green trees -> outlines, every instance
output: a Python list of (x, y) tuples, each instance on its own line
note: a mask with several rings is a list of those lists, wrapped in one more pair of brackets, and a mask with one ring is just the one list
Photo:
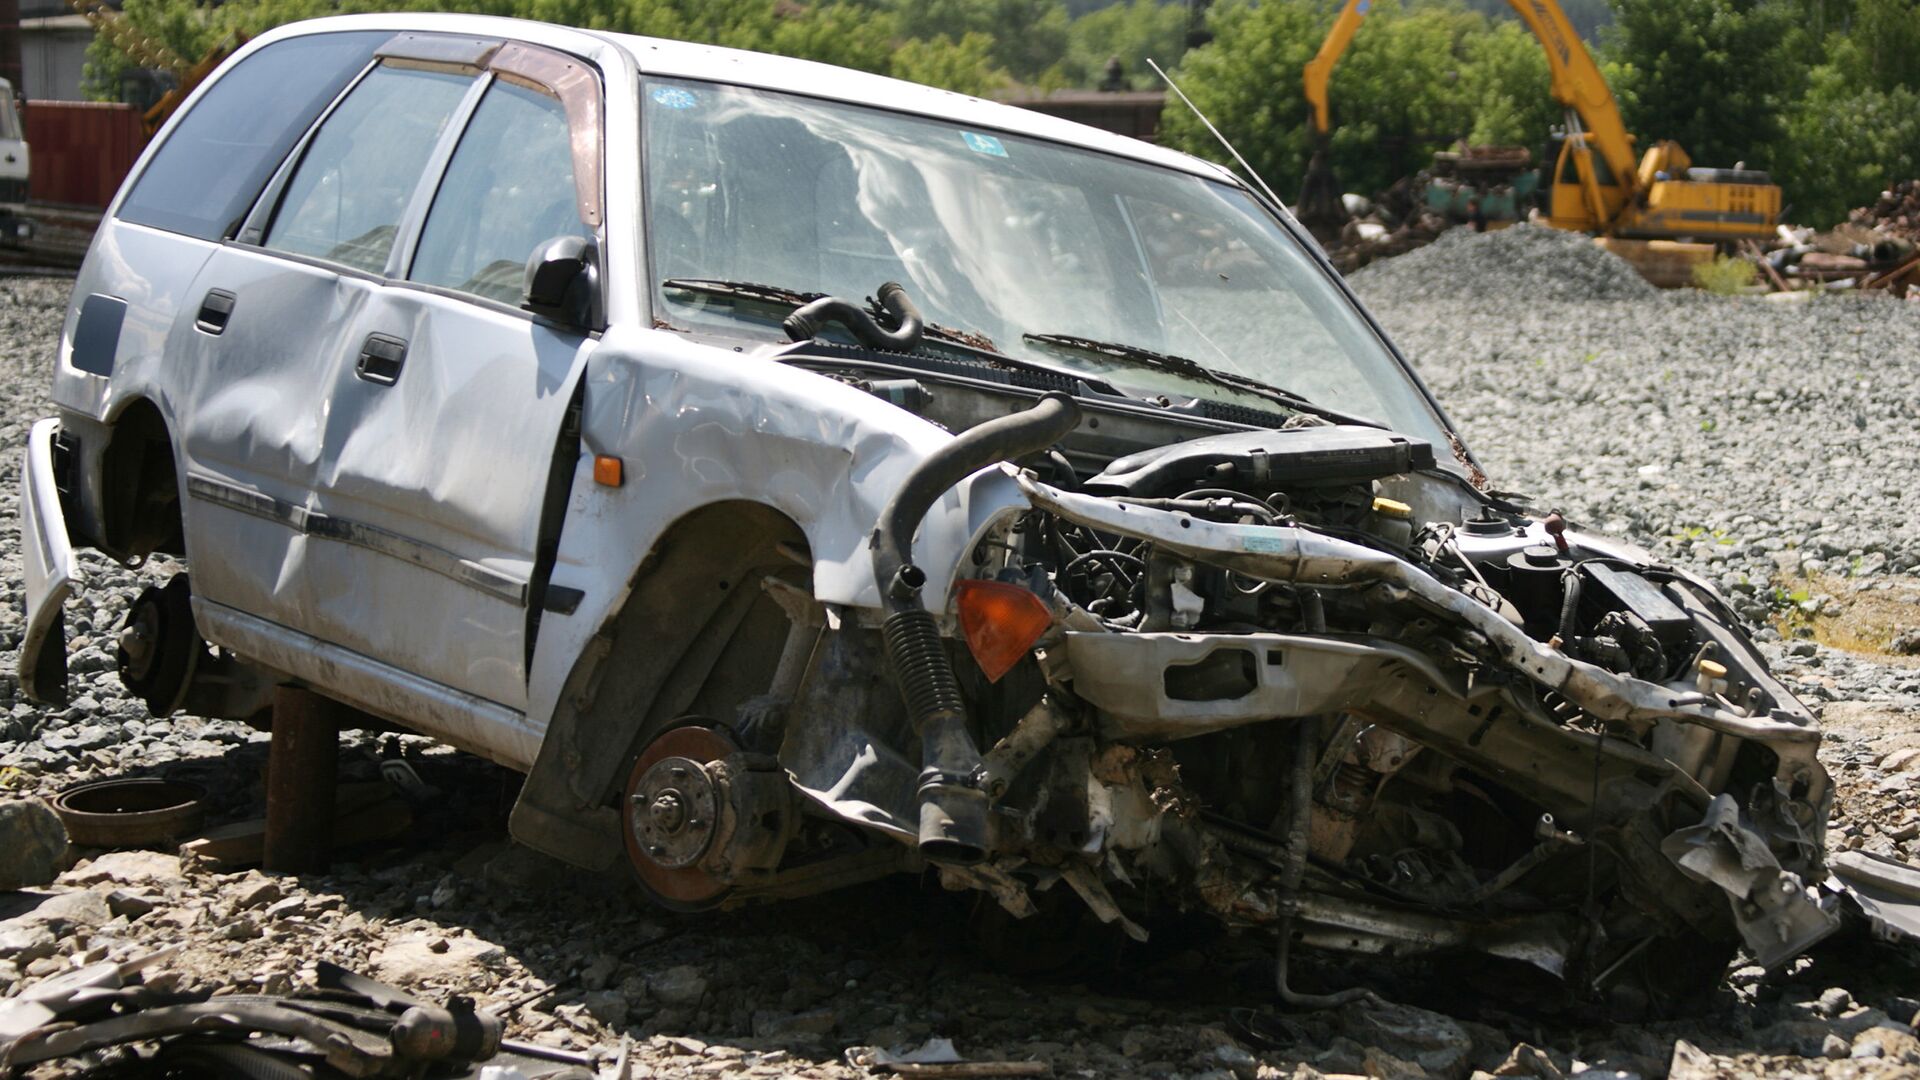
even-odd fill
[[(1433, 153), (1462, 139), (1538, 146), (1560, 113), (1548, 94), (1547, 66), (1538, 44), (1516, 22), (1491, 22), (1479, 13), (1446, 4), (1420, 2), (1404, 9), (1397, 0), (1378, 0), (1332, 77), (1328, 91), (1334, 123), (1331, 144), (1333, 168), (1346, 190), (1373, 192), (1428, 165)], [(1241, 1), (1215, 9), (1212, 19), (1215, 41), (1188, 54), (1176, 77), (1199, 105), (1282, 196), (1292, 196), (1312, 148), (1299, 74), (1331, 26), (1337, 5), (1296, 0), (1265, 0), (1257, 5)], [(1173, 105), (1163, 116), (1164, 139), (1170, 144), (1203, 156), (1221, 156), (1211, 137), (1183, 110)]]
[(1781, 118), (1785, 106), (1803, 94), (1807, 72), (1793, 57), (1799, 45), (1799, 15), (1783, 0), (1613, 0), (1617, 19), (1610, 53), (1634, 72), (1635, 105), (1623, 108), (1629, 128), (1647, 145), (1658, 139), (1677, 140), (1697, 163), (1728, 167), (1741, 160), (1763, 168), (1784, 134)]
[[(89, 51), (88, 92), (111, 99), (131, 67), (188, 65), (233, 30), (254, 34), (284, 22), (340, 12), (402, 8), (475, 11), (699, 41), (810, 58), (983, 95), (1020, 83), (1041, 88), (1099, 85), (1110, 57), (1119, 57), (1128, 86), (1154, 89), (1148, 56), (1165, 66), (1282, 194), (1292, 195), (1311, 149), (1300, 73), (1333, 22), (1340, 0), (1216, 0), (1209, 16), (1212, 43), (1187, 52), (1188, 5), (1180, 0), (225, 0), (125, 0), (121, 32), (99, 36)], [(1827, 225), (1895, 179), (1920, 175), (1920, 0), (1559, 0), (1584, 29), (1600, 26), (1596, 50), (1629, 127), (1644, 143), (1675, 138), (1702, 165), (1730, 166), (1739, 161), (1775, 172), (1795, 220)], [(1373, 192), (1425, 166), (1432, 152), (1460, 140), (1539, 147), (1562, 115), (1549, 93), (1545, 54), (1501, 0), (1378, 0), (1332, 78), (1333, 164), (1347, 189)], [(1218, 147), (1177, 105), (1162, 118), (1167, 143), (1216, 158)]]
[(1069, 26), (1067, 52), (1060, 64), (1060, 74), (1069, 85), (1094, 86), (1101, 82), (1109, 58), (1118, 58), (1131, 89), (1157, 89), (1161, 85), (1145, 62), (1150, 58), (1166, 70), (1179, 63), (1186, 50), (1187, 10), (1184, 4), (1150, 0), (1125, 0), (1077, 17)]
[[(795, 56), (937, 84), (964, 92), (987, 93), (1011, 81), (997, 37), (969, 29), (959, 17), (974, 5), (965, 0), (812, 0), (441, 0), (168, 0), (126, 0), (119, 34), (100, 34), (89, 48), (85, 84), (92, 97), (116, 97), (125, 70), (159, 63), (170, 53), (174, 63), (190, 64), (235, 29), (251, 35), (287, 22), (333, 14), (397, 10), (445, 10), (514, 16), (615, 31), (684, 39)], [(1003, 6), (1032, 10), (1037, 26), (1066, 25), (1066, 16), (1055, 0), (995, 0)], [(1062, 33), (1010, 52), (1030, 67), (1040, 57), (1060, 55), (1065, 47)]]
[(1824, 227), (1841, 219), (1849, 207), (1866, 203), (1891, 182), (1920, 174), (1920, 4), (1906, 0), (1612, 0), (1619, 18), (1610, 48), (1631, 67), (1635, 105), (1625, 110), (1631, 127), (1644, 139), (1677, 138), (1699, 164), (1730, 165), (1739, 160), (1771, 170), (1784, 189), (1791, 219)]

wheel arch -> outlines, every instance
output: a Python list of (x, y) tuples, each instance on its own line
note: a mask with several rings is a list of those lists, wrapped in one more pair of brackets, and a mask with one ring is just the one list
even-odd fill
[(623, 601), (576, 657), (510, 820), (516, 840), (578, 865), (604, 870), (622, 854), (619, 820), (610, 801), (648, 734), (687, 714), (706, 715), (722, 722), (770, 679), (789, 626), (782, 608), (759, 586), (770, 576), (810, 590), (812, 561), (805, 530), (791, 516), (763, 502), (729, 499), (704, 505), (677, 517), (639, 563)]
[(131, 395), (119, 402), (104, 421), (105, 440), (99, 449), (95, 475), (96, 544), (110, 556), (123, 560), (142, 558), (155, 552), (183, 556), (182, 500), (183, 492), (173, 431), (161, 408), (147, 395)]

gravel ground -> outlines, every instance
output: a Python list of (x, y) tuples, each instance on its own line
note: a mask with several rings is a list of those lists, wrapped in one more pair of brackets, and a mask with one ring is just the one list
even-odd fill
[[(1121, 945), (1090, 940), (1082, 966), (1044, 978), (1009, 976), (967, 930), (969, 901), (907, 879), (777, 907), (682, 919), (648, 910), (622, 883), (578, 875), (503, 843), (515, 777), (416, 737), (352, 735), (344, 740), (343, 780), (373, 781), (383, 758), (404, 757), (434, 791), (414, 797), (408, 835), (314, 876), (221, 873), (158, 853), (87, 853), (49, 889), (0, 895), (0, 988), (9, 994), (76, 963), (184, 943), (167, 976), (188, 985), (299, 986), (323, 957), (435, 994), (464, 993), (511, 1011), (512, 1035), (610, 1057), (631, 1043), (642, 1075), (855, 1076), (846, 1048), (951, 1038), (969, 1058), (1046, 1060), (1056, 1075), (1465, 1077), (1476, 1069), (1514, 1076), (1897, 1076), (1920, 1068), (1911, 953), (1835, 946), (1772, 978), (1741, 968), (1700, 1014), (1655, 1023), (1607, 1024), (1575, 1010), (1542, 1010), (1533, 989), (1418, 964), (1367, 972), (1307, 969), (1329, 983), (1364, 976), (1397, 1003), (1288, 1018), (1277, 1050), (1234, 1027), (1232, 1007), (1269, 1001), (1270, 973), (1263, 942), (1165, 933), (1111, 967), (1097, 956)], [(1920, 394), (1895, 366), (1920, 352), (1920, 306), (1829, 297), (1802, 305), (1651, 292), (1579, 239), (1518, 229), (1483, 237), (1464, 233), (1356, 275), (1355, 283), (1445, 402), (1498, 485), (1640, 542), (1717, 579), (1755, 623), (1770, 655), (1834, 730), (1826, 754), (1842, 788), (1834, 843), (1915, 858), (1920, 812), (1909, 770), (1920, 770), (1920, 667), (1884, 651), (1920, 593), (1912, 470), (1920, 438)], [(112, 674), (110, 633), (133, 594), (170, 568), (128, 570), (90, 558), (90, 610), (69, 609), (76, 701), (60, 712), (24, 704), (10, 676), (20, 631), (15, 484), (0, 484), (0, 787), (43, 795), (90, 776), (141, 772), (198, 779), (213, 791), (212, 822), (259, 814), (265, 737), (241, 725), (179, 717), (151, 722)], [(68, 283), (0, 278), (0, 478), (15, 477), (27, 423), (45, 412), (46, 374)]]

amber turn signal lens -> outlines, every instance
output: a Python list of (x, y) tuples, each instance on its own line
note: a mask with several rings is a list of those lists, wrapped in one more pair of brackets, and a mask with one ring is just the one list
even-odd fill
[(593, 473), (594, 480), (603, 486), (618, 487), (623, 484), (623, 463), (619, 457), (607, 455), (595, 455)]
[(1018, 585), (982, 580), (962, 580), (957, 587), (956, 601), (959, 621), (966, 643), (979, 666), (990, 682), (997, 682), (1026, 654), (1051, 625), (1052, 615), (1046, 604), (1032, 592)]

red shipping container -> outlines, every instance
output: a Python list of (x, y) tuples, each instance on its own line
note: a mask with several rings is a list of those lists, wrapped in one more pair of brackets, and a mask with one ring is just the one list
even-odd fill
[(124, 103), (109, 103), (33, 100), (25, 108), (25, 129), (31, 156), (30, 198), (36, 202), (103, 208), (109, 203), (145, 145), (140, 113)]

